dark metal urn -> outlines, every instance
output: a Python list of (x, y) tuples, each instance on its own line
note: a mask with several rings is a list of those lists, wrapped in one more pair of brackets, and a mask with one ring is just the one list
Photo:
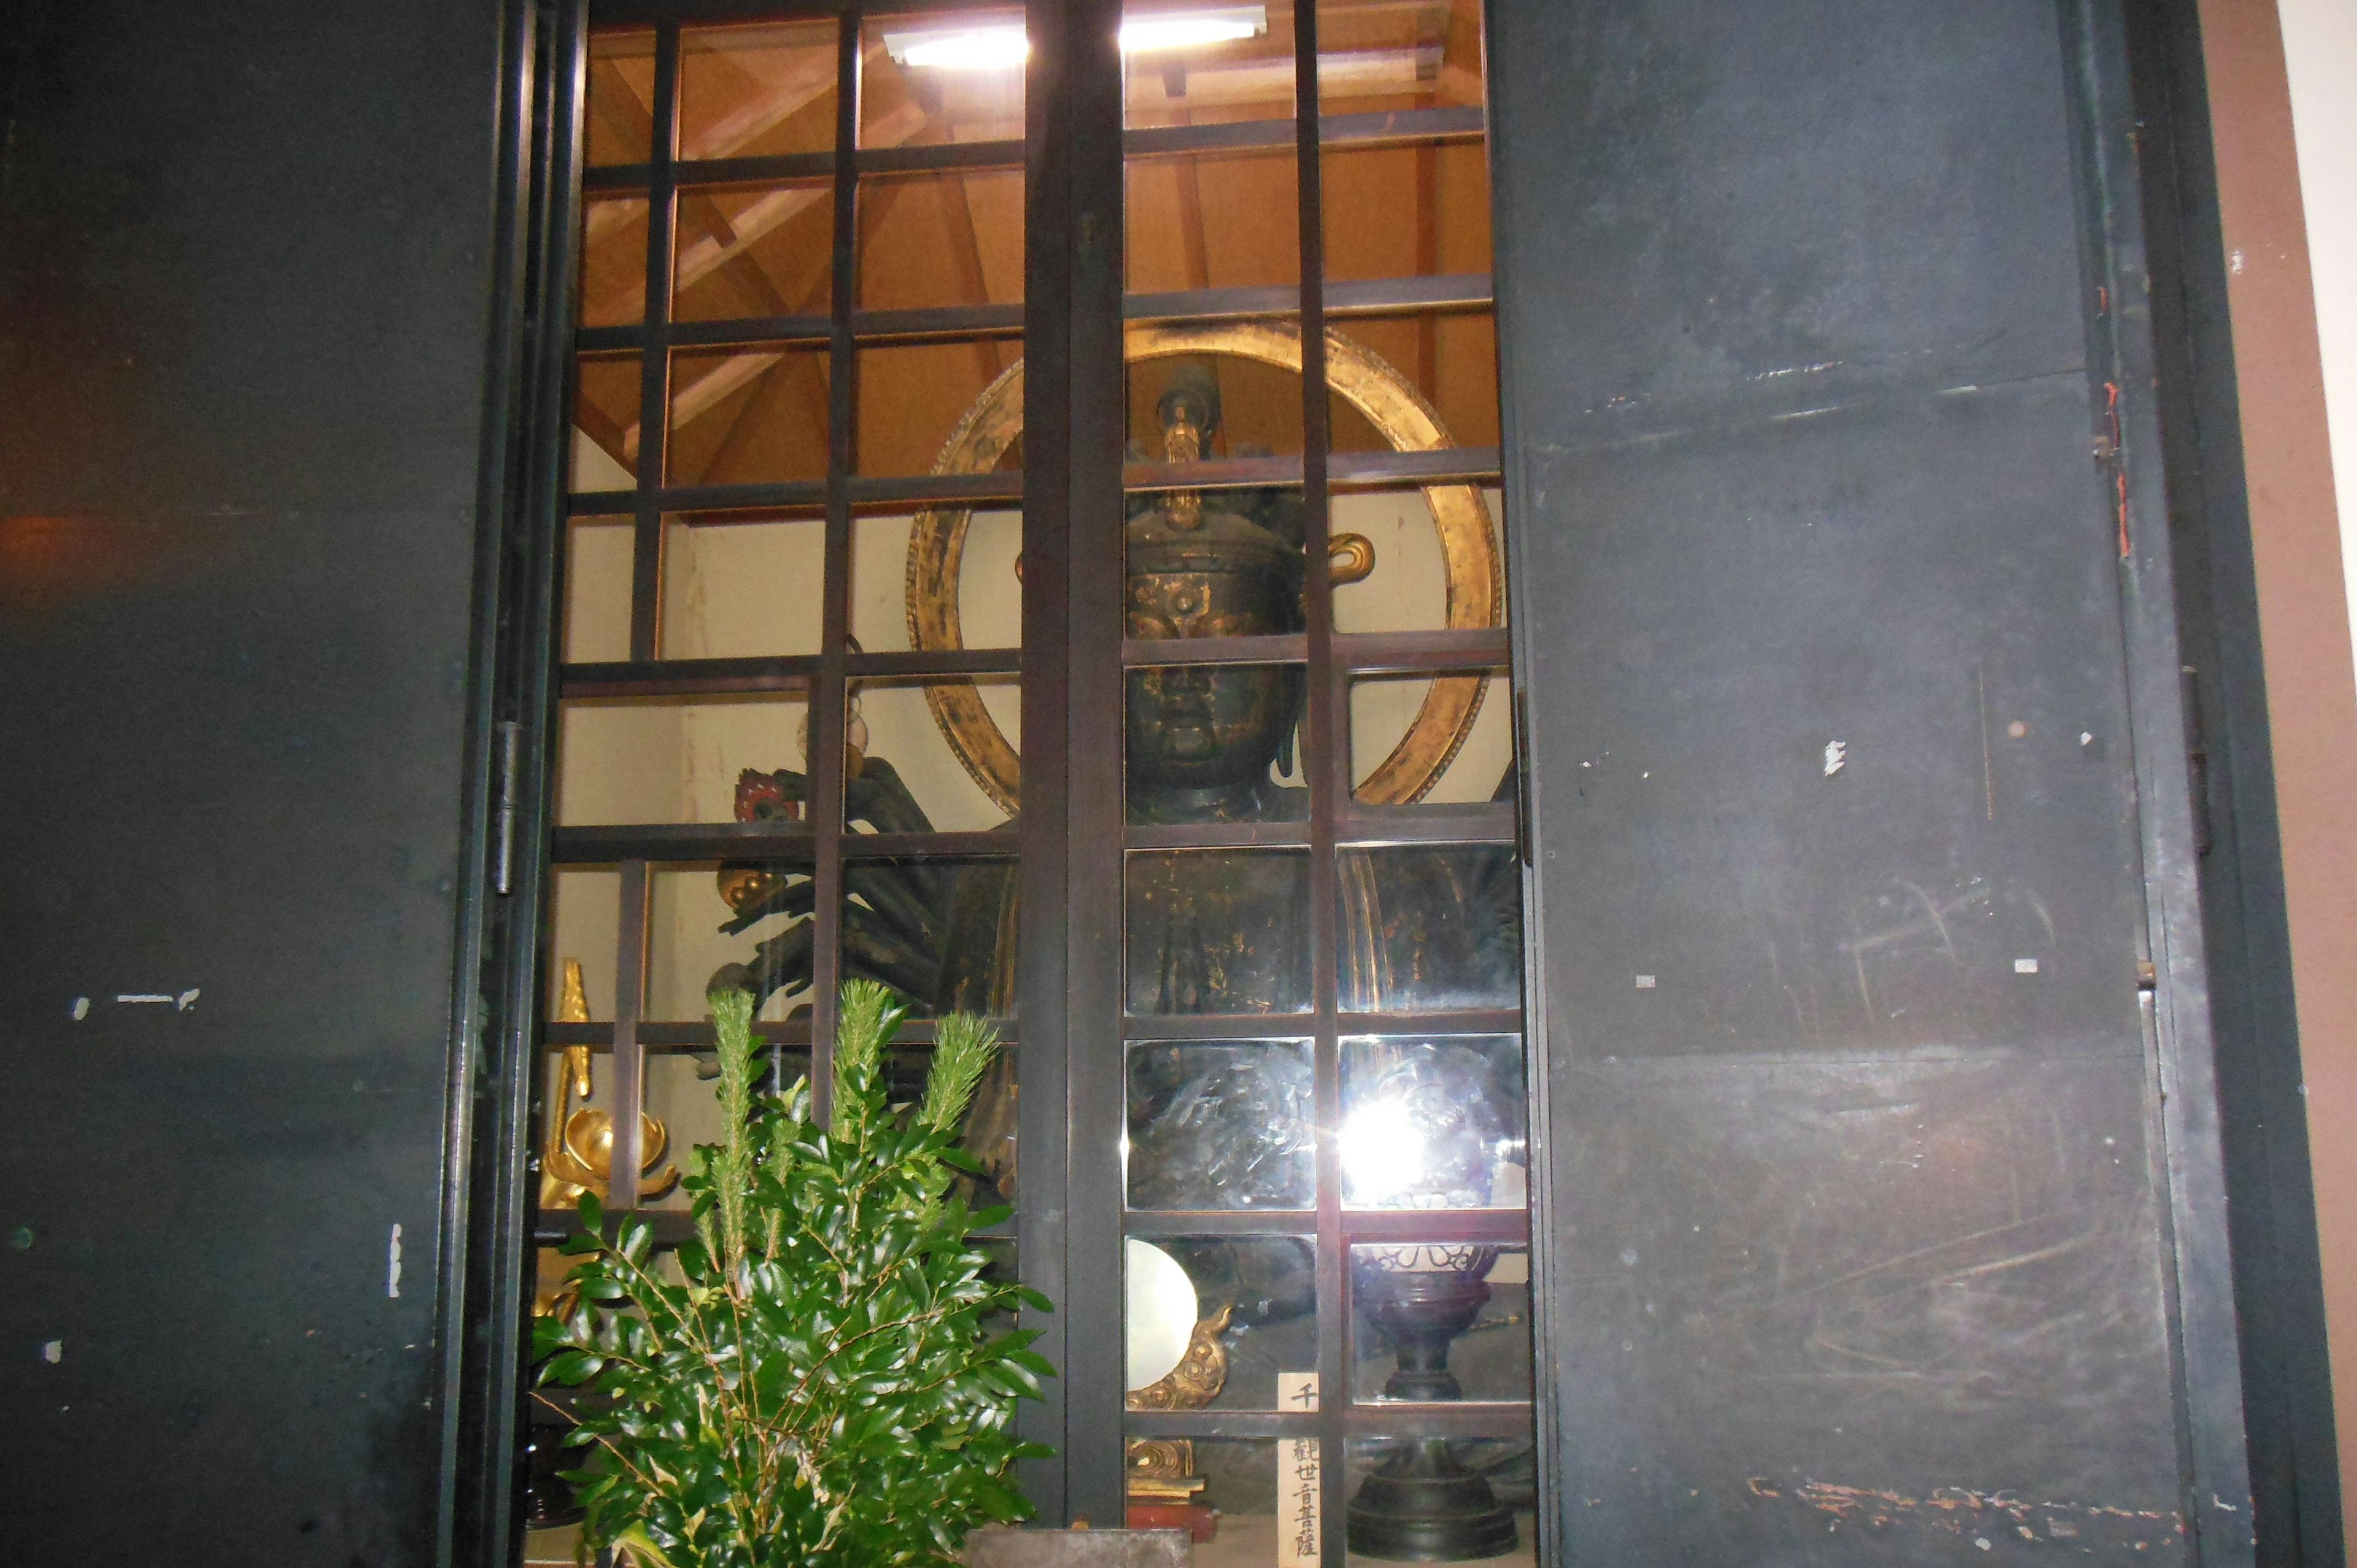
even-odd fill
[[(1519, 1543), (1512, 1512), (1499, 1501), (1486, 1478), (1457, 1460), (1445, 1437), (1403, 1439), (1362, 1483), (1347, 1508), (1347, 1542), (1351, 1552), (1385, 1560), (1447, 1562), (1503, 1555)], [(1382, 1253), (1354, 1268), (1354, 1283), (1367, 1316), (1393, 1338), (1398, 1365), (1384, 1385), (1387, 1398), (1428, 1402), (1458, 1399), (1462, 1389), (1447, 1364), (1451, 1342), (1470, 1326), (1491, 1294), (1483, 1279), (1495, 1253), (1467, 1250), (1447, 1267), (1388, 1267)], [(1437, 1249), (1402, 1249), (1404, 1252), (1430, 1254)]]

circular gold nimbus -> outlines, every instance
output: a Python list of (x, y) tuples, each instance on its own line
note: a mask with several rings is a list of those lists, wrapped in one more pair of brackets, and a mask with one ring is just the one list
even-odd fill
[[(1396, 805), (1420, 800), (1453, 761), (1473, 726), (1484, 693), (1485, 676), (1437, 676), (1406, 735), (1354, 793), (1364, 804)], [(1424, 486), (1447, 566), (1445, 625), (1451, 629), (1496, 627), (1502, 596), (1499, 550), (1487, 509), (1473, 485)], [(1340, 332), (1329, 328), (1325, 339), (1329, 386), (1358, 410), (1397, 451), (1431, 450), (1455, 445), (1433, 409), (1394, 368)], [(963, 648), (958, 592), (969, 509), (936, 509), (919, 513), (911, 532), (906, 578), (907, 609), (912, 646), (920, 651)], [(932, 714), (963, 765), (983, 790), (1009, 813), (1018, 809), (1020, 761), (970, 681), (952, 679), (925, 688)], [(1304, 349), (1298, 329), (1277, 322), (1132, 327), (1125, 335), (1125, 360), (1228, 354), (1301, 373)], [(1023, 363), (1017, 360), (978, 396), (945, 445), (932, 469), (936, 475), (993, 471), (1022, 429)]]

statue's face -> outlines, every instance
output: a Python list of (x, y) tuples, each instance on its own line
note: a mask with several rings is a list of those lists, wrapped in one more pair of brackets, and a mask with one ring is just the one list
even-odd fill
[[(1288, 681), (1279, 666), (1162, 666), (1133, 671), (1127, 680), (1126, 757), (1132, 783), (1168, 789), (1223, 789), (1263, 780), (1296, 716)], [(1259, 575), (1218, 573), (1136, 574), (1127, 578), (1126, 633), (1132, 639), (1265, 635), (1287, 629), (1276, 585)]]

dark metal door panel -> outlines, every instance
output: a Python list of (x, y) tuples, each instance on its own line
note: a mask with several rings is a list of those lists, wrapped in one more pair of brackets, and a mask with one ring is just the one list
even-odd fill
[(1560, 1264), (1571, 1286), (1556, 1305), (1558, 1374), (1579, 1391), (1565, 1449), (1566, 1536), (1578, 1563), (1932, 1563), (2182, 1554), (2162, 1275), (2138, 1061), (1980, 1052), (1940, 1061), (1653, 1059), (1557, 1069), (1557, 1221), (1570, 1239)]
[(0, 23), (16, 46), (0, 183), (0, 1513), (17, 1555), (46, 1563), (407, 1564), (434, 1559), (444, 1426), (441, 1253), (471, 610), (492, 266), (500, 6), (323, 3), (194, 6), (33, 0)]
[(1568, 878), (1549, 907), (1545, 975), (1557, 1058), (1798, 1050), (1879, 1053), (1998, 1047), (2046, 1053), (2140, 1053), (2136, 981), (2141, 913), (2111, 526), (2087, 444), (2084, 378), (2067, 374), (1986, 389), (1858, 398), (1799, 417), (1725, 417), (1645, 440), (1531, 454), (1523, 570), (1572, 597), (1537, 605), (1527, 644), (1532, 691), (1578, 693), (1533, 714), (1548, 872)]
[[(2141, 767), (2163, 763), (2122, 622), (2129, 489), (2113, 465), (2107, 365), (2114, 263), (2104, 248), (2119, 160), (2091, 158), (2088, 137), (2126, 134), (2093, 83), (2117, 68), (2085, 14), (2037, 0), (1943, 8), (1878, 0), (1725, 7), (1692, 0), (1512, 5), (1491, 20), (1500, 299), (1518, 673), (1528, 700), (1535, 1034), (1543, 1042), (1542, 1316), (1555, 1560), (1723, 1564), (1980, 1562), (2012, 1556), (2247, 1561), (2247, 1486), (2205, 1434), (2234, 1400), (2188, 1401), (2179, 1370), (2182, 1170), (2205, 1146), (2168, 1147), (2154, 1026)], [(2191, 996), (2161, 964), (2162, 1018)]]

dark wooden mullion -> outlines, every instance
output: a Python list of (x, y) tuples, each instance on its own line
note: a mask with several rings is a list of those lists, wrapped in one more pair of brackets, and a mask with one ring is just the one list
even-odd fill
[(1334, 662), (1332, 587), (1329, 562), (1329, 393), (1327, 382), (1317, 5), (1301, 0), (1294, 7), (1297, 118), (1295, 123), (1301, 287), (1305, 584), (1308, 659), (1306, 748), (1310, 797), (1309, 911), (1306, 935), (1311, 948), (1314, 1126), (1317, 1130), (1315, 1262), (1318, 1323), (1322, 1563), (1342, 1568), (1346, 1561), (1346, 1417), (1351, 1402), (1349, 1274), (1340, 1205), (1340, 1128), (1341, 1112), (1337, 938), (1339, 884), (1336, 818), (1351, 788), (1340, 675)]
[(630, 859), (694, 864), (732, 860), (772, 861), (809, 868), (814, 879), (823, 855), (832, 853), (836, 862), (878, 860), (1008, 858), (1017, 845), (1006, 832), (983, 831), (919, 833), (829, 833), (813, 823), (772, 820), (753, 822), (593, 825), (559, 828), (552, 834), (550, 864), (568, 867), (613, 865)]
[(814, 834), (809, 822), (765, 821), (751, 822), (663, 824), (606, 824), (558, 827), (551, 832), (550, 864), (560, 866), (616, 865), (632, 858), (670, 863), (747, 859), (801, 865), (814, 859)]
[(857, 172), (862, 175), (901, 174), (1021, 167), (1025, 160), (1025, 143), (1013, 140), (932, 143), (892, 147), (863, 148), (856, 156)]
[(1181, 463), (1141, 462), (1126, 464), (1123, 471), (1123, 489), (1130, 492), (1291, 485), (1302, 483), (1303, 461), (1299, 456), (1274, 456), (1254, 457), (1206, 459)]
[(1408, 451), (1389, 450), (1332, 453), (1329, 459), (1329, 482), (1334, 489), (1362, 489), (1411, 483), (1421, 484), (1448, 482), (1494, 483), (1500, 474), (1500, 450), (1493, 446), (1459, 446)]
[(1213, 1236), (1229, 1238), (1269, 1235), (1314, 1238), (1317, 1222), (1314, 1210), (1286, 1212), (1253, 1209), (1237, 1211), (1132, 1211), (1125, 1220), (1125, 1235), (1144, 1239), (1179, 1239)]
[(1161, 824), (1133, 824), (1125, 831), (1124, 845), (1129, 851), (1162, 851), (1211, 849), (1298, 849), (1309, 846), (1312, 838), (1308, 823), (1253, 821), (1230, 822), (1197, 822)]
[[(1025, 463), (1022, 517), (1023, 673), (1019, 693), (1022, 734), (1033, 760), (1020, 779), (1018, 906), (1017, 988), (1024, 1036), (1015, 1052), (1018, 1149), (1017, 1264), (1021, 1281), (1049, 1300), (1052, 1310), (1023, 1309), (1018, 1324), (1039, 1335), (1036, 1348), (1060, 1369), (1067, 1369), (1068, 1116), (1069, 938), (1062, 918), (1070, 887), (1065, 757), (1069, 725), (1067, 582), (1071, 456), (1066, 403), (1071, 365), (1069, 301), (1072, 263), (1069, 108), (1064, 94), (1066, 16), (1061, 0), (1028, 0), (1026, 27), (1034, 47), (1026, 79), (1025, 314), (1028, 359), (1024, 393)], [(1017, 1434), (1052, 1451), (1020, 1466), (1019, 1479), (1045, 1524), (1066, 1520), (1067, 1415), (1082, 1402), (1064, 1377), (1046, 1382), (1041, 1399), (1017, 1407)]]
[[(1504, 628), (1444, 628), (1421, 631), (1334, 634), (1331, 641), (1334, 668), (1359, 673), (1432, 674), (1448, 671), (1503, 672), (1512, 658), (1508, 633)], [(1261, 663), (1300, 663), (1308, 657), (1306, 633), (1189, 639), (1132, 639), (1124, 642), (1123, 661), (1128, 667)]]
[[(1017, 140), (953, 142), (857, 149), (851, 159), (856, 175), (902, 174), (1022, 167), (1024, 145)], [(832, 178), (839, 173), (838, 156), (832, 153), (807, 153), (685, 160), (675, 164), (674, 183), (682, 190)], [(647, 165), (602, 166), (585, 174), (585, 188), (596, 194), (630, 194), (651, 183), (653, 166)]]
[[(1495, 481), (1499, 472), (1499, 451), (1493, 446), (1331, 453), (1326, 462), (1329, 487), (1359, 489), (1404, 485)], [(1287, 455), (1257, 457), (1211, 459), (1178, 464), (1146, 462), (1127, 465), (1124, 475), (1125, 489), (1132, 492), (1281, 486), (1303, 483), (1304, 460)]]
[[(715, 1040), (714, 1026), (710, 1020), (640, 1020), (635, 1029), (642, 1050), (673, 1052), (709, 1047)], [(549, 1048), (585, 1045), (594, 1051), (612, 1049), (615, 1026), (610, 1023), (549, 1023), (541, 1029), (541, 1044)], [(808, 1019), (756, 1022), (756, 1035), (770, 1045), (791, 1050), (806, 1050), (811, 1037)], [(893, 1036), (890, 1048), (924, 1047), (935, 1043), (936, 1020), (913, 1018), (904, 1020)], [(998, 1030), (1004, 1046), (1017, 1044), (1013, 1019), (996, 1018), (985, 1020)]]
[[(1010, 471), (964, 475), (918, 475), (850, 478), (849, 498), (855, 508), (868, 509), (895, 505), (949, 506), (1016, 502), (1023, 495), (1020, 476)], [(709, 513), (823, 509), (829, 489), (824, 480), (770, 483), (667, 487), (653, 498), (663, 510), (675, 514), (690, 510)], [(636, 491), (585, 492), (574, 498), (567, 509), (573, 516), (600, 516), (631, 512), (638, 495)], [(715, 517), (713, 525), (726, 525), (741, 520)]]
[[(1428, 1436), (1529, 1440), (1534, 1409), (1524, 1402), (1408, 1402), (1369, 1403), (1319, 1413), (1216, 1410), (1130, 1412), (1129, 1428), (1135, 1436), (1243, 1440), (1318, 1435), (1322, 1443), (1334, 1441), (1336, 1430), (1350, 1436), (1395, 1438)], [(1326, 1473), (1330, 1477), (1343, 1466), (1330, 1461)], [(1341, 1533), (1337, 1522), (1328, 1538)]]
[[(834, 168), (829, 380), (829, 441), (820, 665), (810, 705), (807, 811), (814, 835), (811, 1078), (814, 1115), (823, 1125), (831, 1117), (833, 1054), (842, 978), (846, 696), (852, 532), (850, 479), (856, 446), (856, 361), (851, 327), (856, 284), (856, 175), (854, 159), (838, 156)], [(845, 7), (838, 24), (836, 147), (839, 155), (856, 147), (859, 124), (862, 8), (856, 4)]]
[[(630, 646), (632, 659), (653, 659), (657, 654), (660, 625), (663, 514), (659, 496), (665, 474), (670, 362), (668, 354), (656, 348), (642, 353), (638, 448), (635, 456), (636, 487), (630, 510), (634, 520)], [(672, 176), (676, 133), (679, 62), (679, 27), (674, 22), (657, 28), (651, 145), (653, 160), (647, 172), (648, 213), (644, 318), (651, 339), (658, 343), (668, 322), (677, 203)]]
[[(1328, 283), (1325, 312), (1329, 320), (1347, 316), (1413, 311), (1489, 309), (1493, 304), (1491, 278), (1488, 274), (1440, 274)], [(1216, 320), (1296, 315), (1299, 291), (1289, 285), (1195, 289), (1125, 295), (1124, 316), (1128, 321)], [(625, 346), (619, 338), (608, 347)]]
[[(1318, 121), (1317, 134), (1325, 145), (1367, 146), (1385, 144), (1476, 140), (1486, 134), (1486, 110), (1474, 106), (1333, 115)], [(1134, 129), (1124, 134), (1124, 151), (1131, 157), (1223, 151), (1275, 150), (1297, 145), (1297, 120), (1270, 119)]]
[[(559, 668), (560, 695), (568, 698), (721, 695), (807, 692), (821, 662), (817, 655), (664, 660), (571, 663)], [(909, 679), (1020, 673), (1019, 649), (963, 649), (852, 654), (846, 661), (851, 677)]]
[[(1122, 1036), (1125, 1041), (1159, 1041), (1178, 1043), (1220, 1040), (1298, 1040), (1308, 1032), (1311, 1015), (1292, 1014), (1171, 1015), (1130, 1016), (1123, 1021)], [(1520, 1009), (1416, 1012), (1339, 1012), (1338, 1027), (1341, 1036), (1411, 1034), (1423, 1037), (1451, 1036), (1519, 1035), (1523, 1026)]]
[(1065, 1272), (1066, 1511), (1110, 1526), (1124, 1520), (1126, 1480), (1123, 1433), (1123, 1173), (1119, 1143), (1125, 1101), (1121, 1052), (1104, 1047), (1118, 1036), (1122, 1011), (1124, 763), (1118, 738), (1123, 725), (1123, 459), (1126, 403), (1121, 301), (1125, 246), (1118, 0), (1071, 0), (1034, 11), (1058, 11), (1062, 53), (1046, 84), (1062, 89), (1065, 167), (1060, 230), (1034, 232), (1033, 247), (1064, 239), (1071, 264), (1063, 302), (1064, 384), (1059, 390), (1066, 478), (1067, 730), (1064, 766), (1069, 849), (1066, 926), (1066, 1200), (1070, 1208)]
[(1372, 849), (1417, 844), (1510, 846), (1518, 843), (1517, 817), (1512, 801), (1424, 806), (1375, 807), (1361, 804), (1354, 800), (1347, 812), (1337, 817), (1337, 846), (1351, 849)]
[[(611, 353), (662, 346), (704, 348), (765, 347), (824, 342), (833, 331), (833, 316), (776, 314), (669, 324), (661, 328), (633, 325), (588, 328), (578, 330), (576, 342), (582, 352)], [(977, 336), (1011, 338), (1019, 336), (1023, 311), (1019, 305), (983, 304), (905, 309), (854, 312), (853, 327), (861, 342), (920, 342)]]

